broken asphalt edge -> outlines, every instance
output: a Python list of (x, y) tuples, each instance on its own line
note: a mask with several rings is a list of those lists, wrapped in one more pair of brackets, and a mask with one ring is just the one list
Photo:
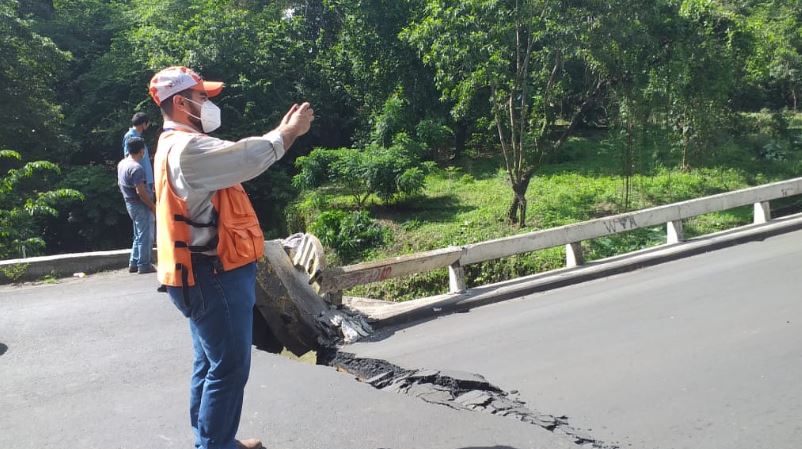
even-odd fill
[(517, 298), (530, 294), (546, 291), (641, 269), (749, 242), (758, 241), (774, 236), (802, 229), (802, 214), (795, 214), (773, 220), (764, 224), (754, 224), (703, 236), (670, 245), (663, 245), (587, 263), (579, 267), (559, 269), (506, 281), (468, 289), (465, 293), (437, 295), (398, 303), (386, 303), (380, 306), (373, 305), (364, 307), (354, 300), (349, 306), (367, 317), (374, 329), (379, 329), (403, 326), (449, 314), (468, 311), (473, 308)]

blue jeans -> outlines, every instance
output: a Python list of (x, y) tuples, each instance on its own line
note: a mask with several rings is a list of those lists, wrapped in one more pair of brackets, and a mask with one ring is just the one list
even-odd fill
[[(156, 241), (155, 233), (156, 231), (155, 214), (151, 212), (150, 229), (150, 239), (152, 243)], [(155, 203), (155, 195), (154, 184), (148, 184), (148, 190), (150, 193), (151, 200)]]
[(195, 447), (201, 449), (236, 449), (235, 437), (239, 424), (245, 386), (249, 375), (251, 356), (253, 310), (255, 299), (256, 263), (252, 263), (237, 269), (215, 273), (211, 263), (196, 261), (193, 265), (196, 284), (188, 289), (188, 298), (184, 298), (181, 287), (167, 287), (168, 294), (174, 304), (189, 320), (194, 350), (194, 362), (190, 385), (190, 422), (195, 435)]
[(133, 222), (133, 241), (131, 253), (129, 261), (129, 266), (148, 267), (151, 265), (152, 250), (151, 221), (152, 214), (149, 208), (143, 203), (136, 203), (126, 202), (126, 207)]

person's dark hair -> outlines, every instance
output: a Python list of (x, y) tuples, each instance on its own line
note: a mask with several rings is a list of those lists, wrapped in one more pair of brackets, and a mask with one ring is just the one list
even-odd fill
[(173, 95), (161, 101), (160, 106), (161, 110), (164, 115), (172, 116), (173, 110), (173, 97), (177, 95), (184, 97), (190, 97), (193, 89), (186, 89)]
[(143, 125), (149, 123), (149, 119), (146, 113), (142, 112), (138, 112), (133, 115), (133, 116), (131, 120), (132, 125), (135, 126)]
[(132, 137), (127, 140), (127, 146), (129, 154), (134, 155), (138, 155), (144, 150), (145, 146), (145, 142), (142, 138), (138, 137)]

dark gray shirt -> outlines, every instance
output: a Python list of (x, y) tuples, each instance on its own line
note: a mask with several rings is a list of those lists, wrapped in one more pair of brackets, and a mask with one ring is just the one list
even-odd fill
[(120, 161), (117, 168), (118, 180), (119, 187), (125, 201), (131, 203), (143, 203), (136, 191), (135, 185), (144, 183), (146, 179), (145, 171), (141, 164), (128, 157)]

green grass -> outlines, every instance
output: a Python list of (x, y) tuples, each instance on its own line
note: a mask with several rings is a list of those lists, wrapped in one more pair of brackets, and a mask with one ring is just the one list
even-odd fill
[[(509, 225), (504, 218), (511, 199), (511, 192), (499, 159), (495, 157), (466, 158), (453, 166), (427, 175), (425, 188), (420, 196), (389, 204), (382, 204), (374, 197), (370, 207), (371, 215), (390, 230), (391, 239), (384, 247), (371, 249), (361, 260), (374, 260), (454, 245), (461, 245), (578, 222), (628, 211), (710, 195), (797, 176), (800, 165), (797, 161), (771, 162), (757, 160), (746, 151), (731, 144), (716, 151), (727, 163), (684, 171), (653, 166), (646, 174), (632, 177), (628, 208), (624, 203), (624, 180), (620, 174), (620, 159), (616, 157), (615, 150), (598, 136), (572, 139), (568, 144), (566, 161), (544, 166), (532, 181), (527, 193), (528, 206), (526, 228)], [(564, 266), (564, 248), (553, 248), (468, 266), (466, 272), (469, 286), (480, 285), (553, 269)], [(447, 271), (441, 270), (354, 288), (345, 294), (400, 301), (446, 292), (448, 282)], [(665, 242), (665, 229), (661, 226), (614, 235), (583, 242), (586, 260), (594, 260), (661, 244)], [(685, 221), (686, 237), (692, 237), (731, 228), (751, 222), (751, 206), (697, 217)], [(348, 197), (325, 191), (303, 204), (308, 214), (331, 207), (352, 209), (353, 203)]]
[(31, 264), (25, 263), (18, 263), (12, 265), (6, 266), (0, 269), (0, 273), (9, 281), (13, 283), (17, 283), (27, 272)]

